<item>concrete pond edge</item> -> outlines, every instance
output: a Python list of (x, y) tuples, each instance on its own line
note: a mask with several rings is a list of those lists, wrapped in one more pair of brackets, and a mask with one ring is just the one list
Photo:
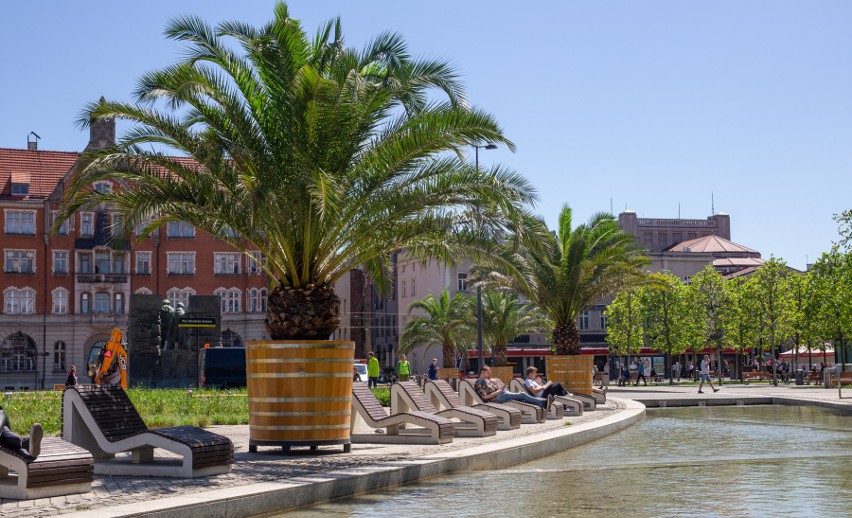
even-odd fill
[(599, 420), (523, 437), (476, 446), (446, 454), (436, 454), (374, 466), (368, 466), (289, 479), (285, 481), (266, 482), (117, 506), (95, 509), (61, 515), (65, 517), (109, 518), (126, 517), (179, 518), (240, 518), (290, 510), (335, 499), (402, 485), (441, 475), (469, 471), (501, 469), (547, 456), (619, 432), (645, 417), (645, 405), (632, 400), (611, 398), (624, 408), (620, 411)]

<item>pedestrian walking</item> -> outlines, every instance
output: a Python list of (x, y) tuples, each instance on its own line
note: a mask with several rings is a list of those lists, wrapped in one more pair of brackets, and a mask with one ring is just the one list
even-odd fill
[(400, 381), (409, 381), (410, 375), (410, 365), (406, 358), (406, 354), (402, 354), (397, 364), (397, 374)]
[(681, 376), (680, 378), (681, 372), (681, 367), (678, 361), (675, 361), (675, 362), (672, 367), (672, 379), (676, 379), (680, 382)]
[(642, 380), (645, 386), (647, 386), (647, 381), (644, 374), (645, 364), (644, 366), (644, 362), (641, 358), (637, 365), (637, 378), (634, 386), (638, 386), (640, 379)]
[(428, 372), (428, 379), (433, 381), (438, 380), (438, 368), (437, 366), (438, 362), (437, 358), (433, 358), (432, 362), (429, 367)]
[(719, 389), (715, 388), (710, 377), (710, 359), (709, 355), (705, 354), (704, 358), (701, 362), (700, 367), (700, 383), (698, 393), (703, 393), (702, 388), (704, 383), (707, 382), (714, 393), (719, 391)]
[(379, 376), (380, 376), (380, 366), (378, 360), (373, 352), (369, 352), (369, 358), (367, 366), (368, 376), (368, 388), (377, 388)]

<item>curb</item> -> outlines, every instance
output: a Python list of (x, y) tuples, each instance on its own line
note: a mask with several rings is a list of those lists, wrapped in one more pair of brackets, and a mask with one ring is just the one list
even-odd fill
[(253, 516), (266, 513), (281, 512), (334, 499), (405, 484), (440, 475), (466, 471), (500, 469), (536, 459), (595, 440), (622, 430), (644, 418), (645, 406), (637, 401), (609, 398), (624, 406), (622, 411), (601, 420), (492, 444), (481, 445), (454, 452), (451, 457), (444, 455), (431, 455), (381, 466), (358, 468), (312, 476), (299, 477), (280, 482), (267, 482), (182, 496), (90, 510), (63, 515), (63, 517), (114, 518), (123, 517), (190, 518), (232, 518)]

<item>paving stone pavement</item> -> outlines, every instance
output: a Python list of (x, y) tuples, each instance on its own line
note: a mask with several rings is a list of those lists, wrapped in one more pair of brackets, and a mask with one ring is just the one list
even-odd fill
[[(215, 476), (187, 479), (153, 477), (95, 476), (91, 493), (26, 501), (0, 500), (0, 516), (13, 518), (39, 516), (55, 516), (68, 513), (207, 491), (237, 487), (262, 482), (277, 481), (366, 466), (379, 466), (400, 460), (413, 459), (438, 453), (447, 453), (486, 444), (534, 435), (564, 427), (567, 423), (579, 424), (598, 420), (623, 410), (625, 404), (611, 399), (595, 411), (538, 424), (525, 424), (516, 430), (498, 432), (496, 436), (477, 438), (455, 438), (452, 443), (441, 445), (399, 445), (353, 444), (351, 453), (343, 454), (341, 446), (323, 447), (316, 451), (305, 449), (293, 449), (290, 455), (283, 455), (280, 448), (259, 448), (257, 453), (248, 453), (249, 430), (247, 425), (208, 427), (210, 431), (230, 437), (235, 447), (235, 461), (229, 473)], [(157, 450), (157, 457), (168, 457), (169, 453)]]

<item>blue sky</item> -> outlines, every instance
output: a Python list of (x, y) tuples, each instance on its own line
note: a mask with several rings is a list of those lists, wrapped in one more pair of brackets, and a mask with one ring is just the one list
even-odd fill
[[(402, 2), (289, 1), (291, 12), (311, 32), (326, 19), (340, 14), (349, 45), (359, 46), (385, 29), (401, 32), (415, 55), (448, 59), (459, 68), (473, 103), (493, 113), (519, 148), (514, 154), (504, 149), (480, 153), (481, 164), (501, 163), (528, 176), (542, 197), (537, 209), (552, 226), (562, 204), (568, 202), (583, 221), (596, 211), (630, 208), (643, 217), (678, 217), (705, 218), (711, 214), (711, 192), (717, 211), (731, 214), (732, 240), (800, 268), (830, 247), (838, 232), (831, 215), (852, 207), (852, 39), (849, 35), (852, 3), (843, 1), (668, 1), (532, 2), (456, 1)], [(182, 46), (161, 37), (166, 21), (181, 14), (198, 14), (212, 24), (232, 18), (258, 25), (270, 19), (273, 1), (151, 0), (143, 4), (96, 0), (81, 2), (12, 3), (5, 6), (0, 45), (5, 73), (0, 88), (0, 147), (23, 148), (30, 130), (41, 135), (40, 150), (82, 150), (88, 136), (73, 125), (85, 104), (101, 96), (128, 101), (140, 74), (175, 62)]]

